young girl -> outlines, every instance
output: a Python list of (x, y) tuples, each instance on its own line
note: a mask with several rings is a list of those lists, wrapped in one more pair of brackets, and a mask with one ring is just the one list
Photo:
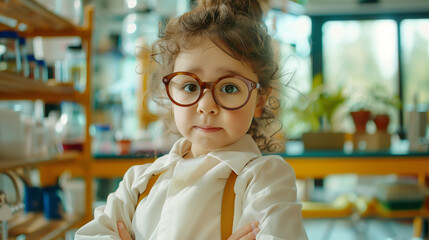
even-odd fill
[[(169, 107), (177, 129), (183, 137), (176, 142), (169, 153), (159, 158), (152, 164), (136, 166), (129, 169), (116, 192), (109, 195), (106, 206), (95, 209), (95, 218), (76, 232), (76, 239), (132, 239), (196, 239), (220, 239), (224, 231), (224, 218), (223, 201), (228, 192), (229, 180), (238, 175), (231, 189), (235, 198), (232, 205), (234, 209), (230, 214), (233, 219), (229, 239), (307, 239), (302, 220), (301, 205), (297, 200), (294, 170), (278, 155), (261, 155), (260, 149), (267, 150), (272, 142), (269, 137), (264, 137), (263, 127), (273, 118), (266, 105), (277, 70), (270, 38), (262, 21), (262, 9), (256, 0), (208, 0), (200, 2), (196, 8), (180, 17), (169, 22), (162, 37), (153, 47), (154, 57), (161, 66), (152, 88), (155, 100), (162, 106)], [(151, 178), (155, 182), (146, 197), (139, 201), (139, 195), (144, 192)]]

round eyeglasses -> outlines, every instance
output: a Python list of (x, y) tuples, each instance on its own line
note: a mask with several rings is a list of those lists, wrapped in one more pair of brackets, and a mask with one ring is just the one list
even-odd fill
[(205, 89), (207, 88), (211, 89), (211, 92), (217, 105), (227, 110), (236, 110), (244, 106), (249, 100), (252, 90), (260, 88), (260, 84), (243, 77), (235, 75), (230, 75), (219, 78), (216, 82), (202, 82), (197, 75), (187, 72), (175, 72), (163, 77), (163, 82), (165, 85), (167, 94), (170, 100), (175, 104), (182, 107), (187, 107), (193, 105), (199, 101), (203, 95)]

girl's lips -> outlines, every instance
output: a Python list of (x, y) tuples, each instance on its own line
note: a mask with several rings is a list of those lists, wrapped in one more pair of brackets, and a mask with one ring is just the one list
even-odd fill
[(207, 127), (198, 126), (194, 127), (205, 132), (215, 132), (220, 130), (223, 128), (217, 127)]

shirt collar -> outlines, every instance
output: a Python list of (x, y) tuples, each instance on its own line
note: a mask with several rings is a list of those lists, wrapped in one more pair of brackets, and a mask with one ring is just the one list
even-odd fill
[(239, 175), (247, 163), (253, 159), (262, 155), (257, 145), (253, 139), (250, 135), (246, 134), (246, 135), (236, 142), (223, 148), (208, 153), (208, 157), (209, 156), (216, 158), (227, 165), (238, 175)]
[[(147, 182), (148, 180), (147, 176), (158, 174), (162, 172), (178, 162), (179, 160), (183, 159), (182, 154), (183, 153), (188, 149), (189, 150), (191, 145), (189, 141), (188, 141), (184, 138), (178, 139), (175, 143), (168, 154), (158, 158), (144, 171), (144, 173), (137, 177), (136, 183), (135, 181), (136, 186), (140, 186), (141, 183), (145, 181)], [(143, 190), (145, 189), (141, 189), (139, 190)]]
[[(224, 147), (208, 153), (207, 156), (215, 158), (229, 166), (238, 176), (243, 169), (246, 164), (251, 160), (262, 155), (257, 145), (254, 141), (250, 135), (247, 134), (234, 143)], [(191, 142), (185, 138), (181, 138), (174, 144), (169, 153), (169, 157), (161, 158), (154, 162), (150, 168), (148, 172), (149, 173), (159, 172), (164, 170), (183, 158), (184, 155), (190, 150), (191, 146)]]
[(172, 147), (168, 155), (159, 158), (155, 161), (153, 163), (149, 169), (148, 169), (150, 173), (163, 171), (164, 170), (168, 168), (173, 164), (182, 159), (185, 154), (190, 150), (191, 146), (191, 142), (189, 141), (185, 138), (180, 138), (182, 139), (177, 140)]

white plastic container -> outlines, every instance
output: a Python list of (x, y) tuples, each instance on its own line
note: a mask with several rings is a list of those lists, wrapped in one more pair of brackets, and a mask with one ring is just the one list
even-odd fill
[(0, 160), (9, 160), (25, 157), (25, 142), (24, 127), (20, 119), (20, 112), (14, 111), (10, 109), (0, 109)]
[(85, 201), (85, 183), (83, 180), (79, 179), (74, 179), (68, 181), (64, 183), (62, 187), (64, 194), (64, 203), (65, 211), (70, 214), (76, 214), (82, 217), (85, 213), (85, 204), (83, 204)]
[(96, 154), (108, 155), (112, 154), (116, 154), (116, 143), (114, 139), (113, 133), (111, 129), (110, 125), (102, 124), (94, 124), (94, 126), (95, 134), (93, 138), (92, 149), (93, 154), (98, 155)]

